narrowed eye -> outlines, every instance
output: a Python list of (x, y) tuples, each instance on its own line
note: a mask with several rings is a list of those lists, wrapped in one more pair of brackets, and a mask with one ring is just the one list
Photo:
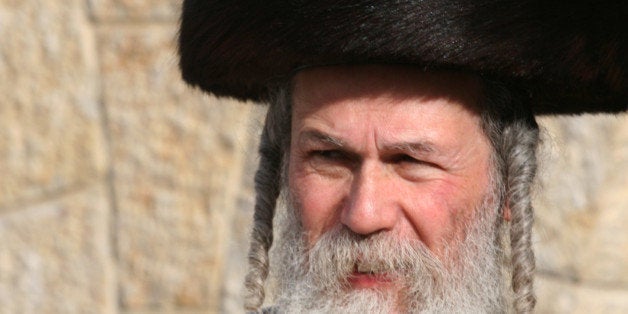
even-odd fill
[(311, 155), (315, 157), (319, 157), (324, 159), (333, 160), (341, 160), (345, 158), (346, 158), (345, 154), (342, 152), (338, 150), (316, 150), (311, 152)]
[(392, 164), (396, 165), (401, 169), (408, 171), (425, 171), (429, 169), (443, 169), (439, 164), (423, 159), (418, 159), (410, 155), (403, 154), (392, 155), (388, 162)]
[(393, 163), (426, 163), (422, 161), (414, 158), (406, 154), (400, 154), (392, 156), (391, 161)]
[(313, 150), (308, 153), (308, 164), (311, 169), (322, 175), (330, 177), (339, 177), (347, 175), (351, 169), (353, 169), (356, 165), (356, 161), (351, 154), (344, 151), (331, 149), (332, 150)]

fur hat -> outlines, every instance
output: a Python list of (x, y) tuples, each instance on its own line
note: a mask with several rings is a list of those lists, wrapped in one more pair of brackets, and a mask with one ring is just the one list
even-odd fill
[(218, 96), (229, 96), (244, 100), (267, 101), (270, 86), (292, 75), (299, 68), (318, 65), (375, 63), (386, 64), (411, 64), (430, 70), (441, 69), (472, 72), (523, 88), (529, 92), (533, 112), (540, 114), (618, 112), (628, 110), (628, 2), (620, 0), (587, 1), (495, 0), (375, 0), (340, 1), (320, 0), (313, 1), (294, 0), (184, 0), (179, 41), (180, 67), (184, 78), (188, 83)]

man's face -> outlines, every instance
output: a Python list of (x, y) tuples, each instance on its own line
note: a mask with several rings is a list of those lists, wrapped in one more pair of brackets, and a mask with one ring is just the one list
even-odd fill
[[(481, 203), (489, 185), (489, 164), (491, 148), (480, 127), (479, 117), (473, 108), (477, 99), (477, 83), (469, 78), (450, 74), (430, 75), (406, 68), (388, 67), (335, 68), (331, 67), (303, 71), (297, 75), (295, 81), (289, 175), (290, 190), (301, 208), (301, 220), (311, 246), (324, 233), (341, 224), (358, 234), (369, 235), (388, 231), (403, 239), (419, 239), (438, 256), (451, 240), (459, 236), (472, 214), (471, 210)], [(355, 287), (380, 283), (356, 275)]]
[[(481, 129), (476, 107), (479, 95), (479, 85), (473, 78), (451, 74), (427, 74), (410, 68), (390, 66), (364, 66), (360, 67), (329, 67), (306, 70), (297, 74), (294, 81), (291, 137), (288, 174), (290, 201), (295, 208), (300, 230), (304, 235), (305, 252), (316, 251), (320, 239), (327, 241), (339, 234), (359, 240), (378, 239), (379, 246), (394, 246), (398, 243), (409, 243), (420, 246), (431, 259), (447, 268), (461, 258), (459, 250), (479, 216), (485, 216), (475, 210), (489, 210), (486, 204), (492, 201), (490, 173), (491, 146)], [(410, 286), (418, 283), (402, 283), (402, 278), (391, 272), (404, 262), (387, 266), (371, 264), (366, 256), (354, 256), (346, 278), (337, 278), (342, 289), (356, 291), (377, 291), (399, 296)]]

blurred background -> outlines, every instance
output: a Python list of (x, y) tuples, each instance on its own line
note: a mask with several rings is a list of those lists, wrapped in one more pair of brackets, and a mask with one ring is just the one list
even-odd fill
[[(256, 146), (265, 107), (210, 97), (183, 85), (177, 68), (176, 39), (180, 0), (0, 0), (0, 313), (115, 313), (138, 314), (177, 313), (241, 313), (241, 284), (246, 268), (245, 261), (253, 201), (252, 177), (257, 163)], [(537, 218), (534, 238), (538, 261), (537, 291), (539, 313), (628, 313), (628, 115), (543, 118), (538, 119), (545, 131), (539, 183), (536, 193)]]

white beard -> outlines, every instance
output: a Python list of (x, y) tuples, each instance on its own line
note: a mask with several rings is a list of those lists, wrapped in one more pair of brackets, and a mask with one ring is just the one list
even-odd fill
[[(291, 206), (279, 217), (280, 235), (273, 253), (272, 275), (277, 282), (276, 306), (280, 313), (501, 313), (510, 312), (507, 308), (509, 294), (505, 284), (501, 245), (501, 223), (497, 218), (496, 209), (486, 201), (475, 213), (480, 213), (467, 228), (460, 240), (452, 240), (442, 258), (438, 258), (420, 241), (403, 240), (393, 234), (381, 233), (364, 237), (340, 226), (324, 234), (308, 252), (297, 209)], [(386, 269), (395, 289), (351, 289), (347, 280), (354, 270), (358, 260), (367, 262), (375, 269)]]

